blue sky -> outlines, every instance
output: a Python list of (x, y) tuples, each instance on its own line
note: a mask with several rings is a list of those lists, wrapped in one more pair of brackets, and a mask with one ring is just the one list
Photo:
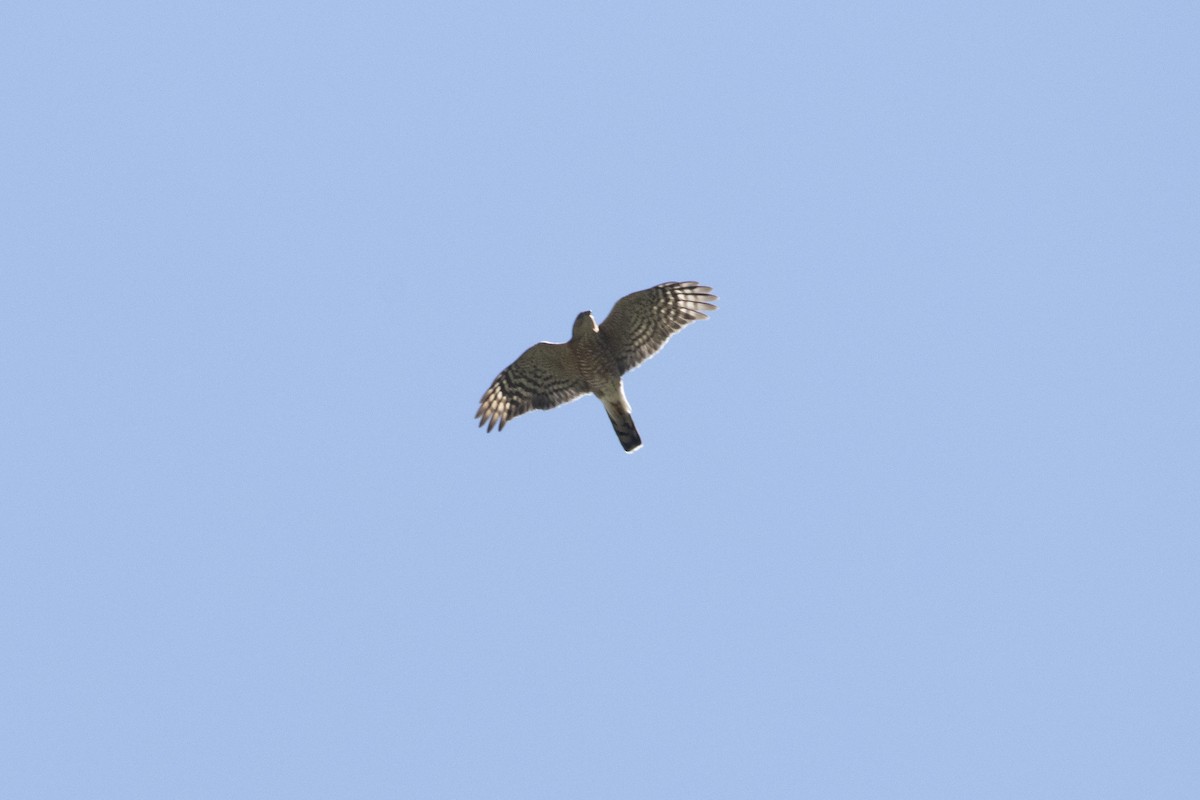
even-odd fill
[[(1200, 793), (1200, 587), (1200, 56), (1200, 12), (1190, 3), (841, 4), (569, 3), (16, 3), (0, 11), (2, 489), (0, 493), (0, 795), (13, 798), (110, 797), (694, 798), (701, 797), (1186, 797)], [(668, 279), (713, 285), (722, 306), (625, 379), (644, 447), (625, 455), (595, 399), (521, 417), (499, 434), (478, 431), (471, 414), (493, 376), (535, 340), (565, 341), (575, 314)]]

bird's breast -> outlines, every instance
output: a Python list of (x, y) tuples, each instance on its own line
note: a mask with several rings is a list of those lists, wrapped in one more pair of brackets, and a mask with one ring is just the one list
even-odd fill
[(578, 341), (570, 343), (577, 362), (580, 373), (591, 391), (597, 395), (604, 396), (620, 383), (620, 375), (615, 358), (608, 350), (601, 339), (595, 336), (582, 338)]

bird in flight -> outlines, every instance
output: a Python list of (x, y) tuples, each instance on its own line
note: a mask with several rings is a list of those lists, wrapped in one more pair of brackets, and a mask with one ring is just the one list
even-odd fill
[(656, 353), (676, 331), (695, 320), (708, 318), (705, 312), (716, 309), (711, 288), (690, 282), (668, 282), (627, 295), (617, 301), (604, 321), (597, 325), (590, 310), (577, 315), (570, 340), (565, 343), (541, 342), (532, 346), (497, 376), (481, 399), (476, 416), (489, 432), (495, 427), (502, 431), (507, 421), (533, 409), (549, 409), (592, 392), (601, 401), (624, 450), (631, 453), (643, 444), (631, 415), (620, 377)]

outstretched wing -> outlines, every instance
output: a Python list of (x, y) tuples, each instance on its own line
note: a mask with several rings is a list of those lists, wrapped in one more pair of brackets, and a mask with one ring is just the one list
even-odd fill
[(672, 334), (694, 320), (708, 318), (704, 312), (718, 308), (711, 301), (718, 299), (707, 286), (700, 286), (696, 281), (663, 283), (649, 289), (630, 294), (618, 300), (600, 327), (600, 333), (617, 362), (619, 371), (623, 374), (638, 365), (658, 351)]
[(501, 431), (508, 420), (534, 409), (549, 409), (580, 397), (587, 392), (587, 387), (566, 344), (555, 344), (543, 342), (532, 346), (498, 375), (482, 397), (475, 417), (480, 419), (480, 427), (486, 423), (489, 433), (498, 422)]

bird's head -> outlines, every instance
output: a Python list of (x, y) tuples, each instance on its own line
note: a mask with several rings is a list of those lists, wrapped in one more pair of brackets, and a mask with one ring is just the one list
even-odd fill
[(576, 319), (573, 326), (573, 338), (598, 332), (598, 327), (590, 311), (584, 311), (579, 314)]

